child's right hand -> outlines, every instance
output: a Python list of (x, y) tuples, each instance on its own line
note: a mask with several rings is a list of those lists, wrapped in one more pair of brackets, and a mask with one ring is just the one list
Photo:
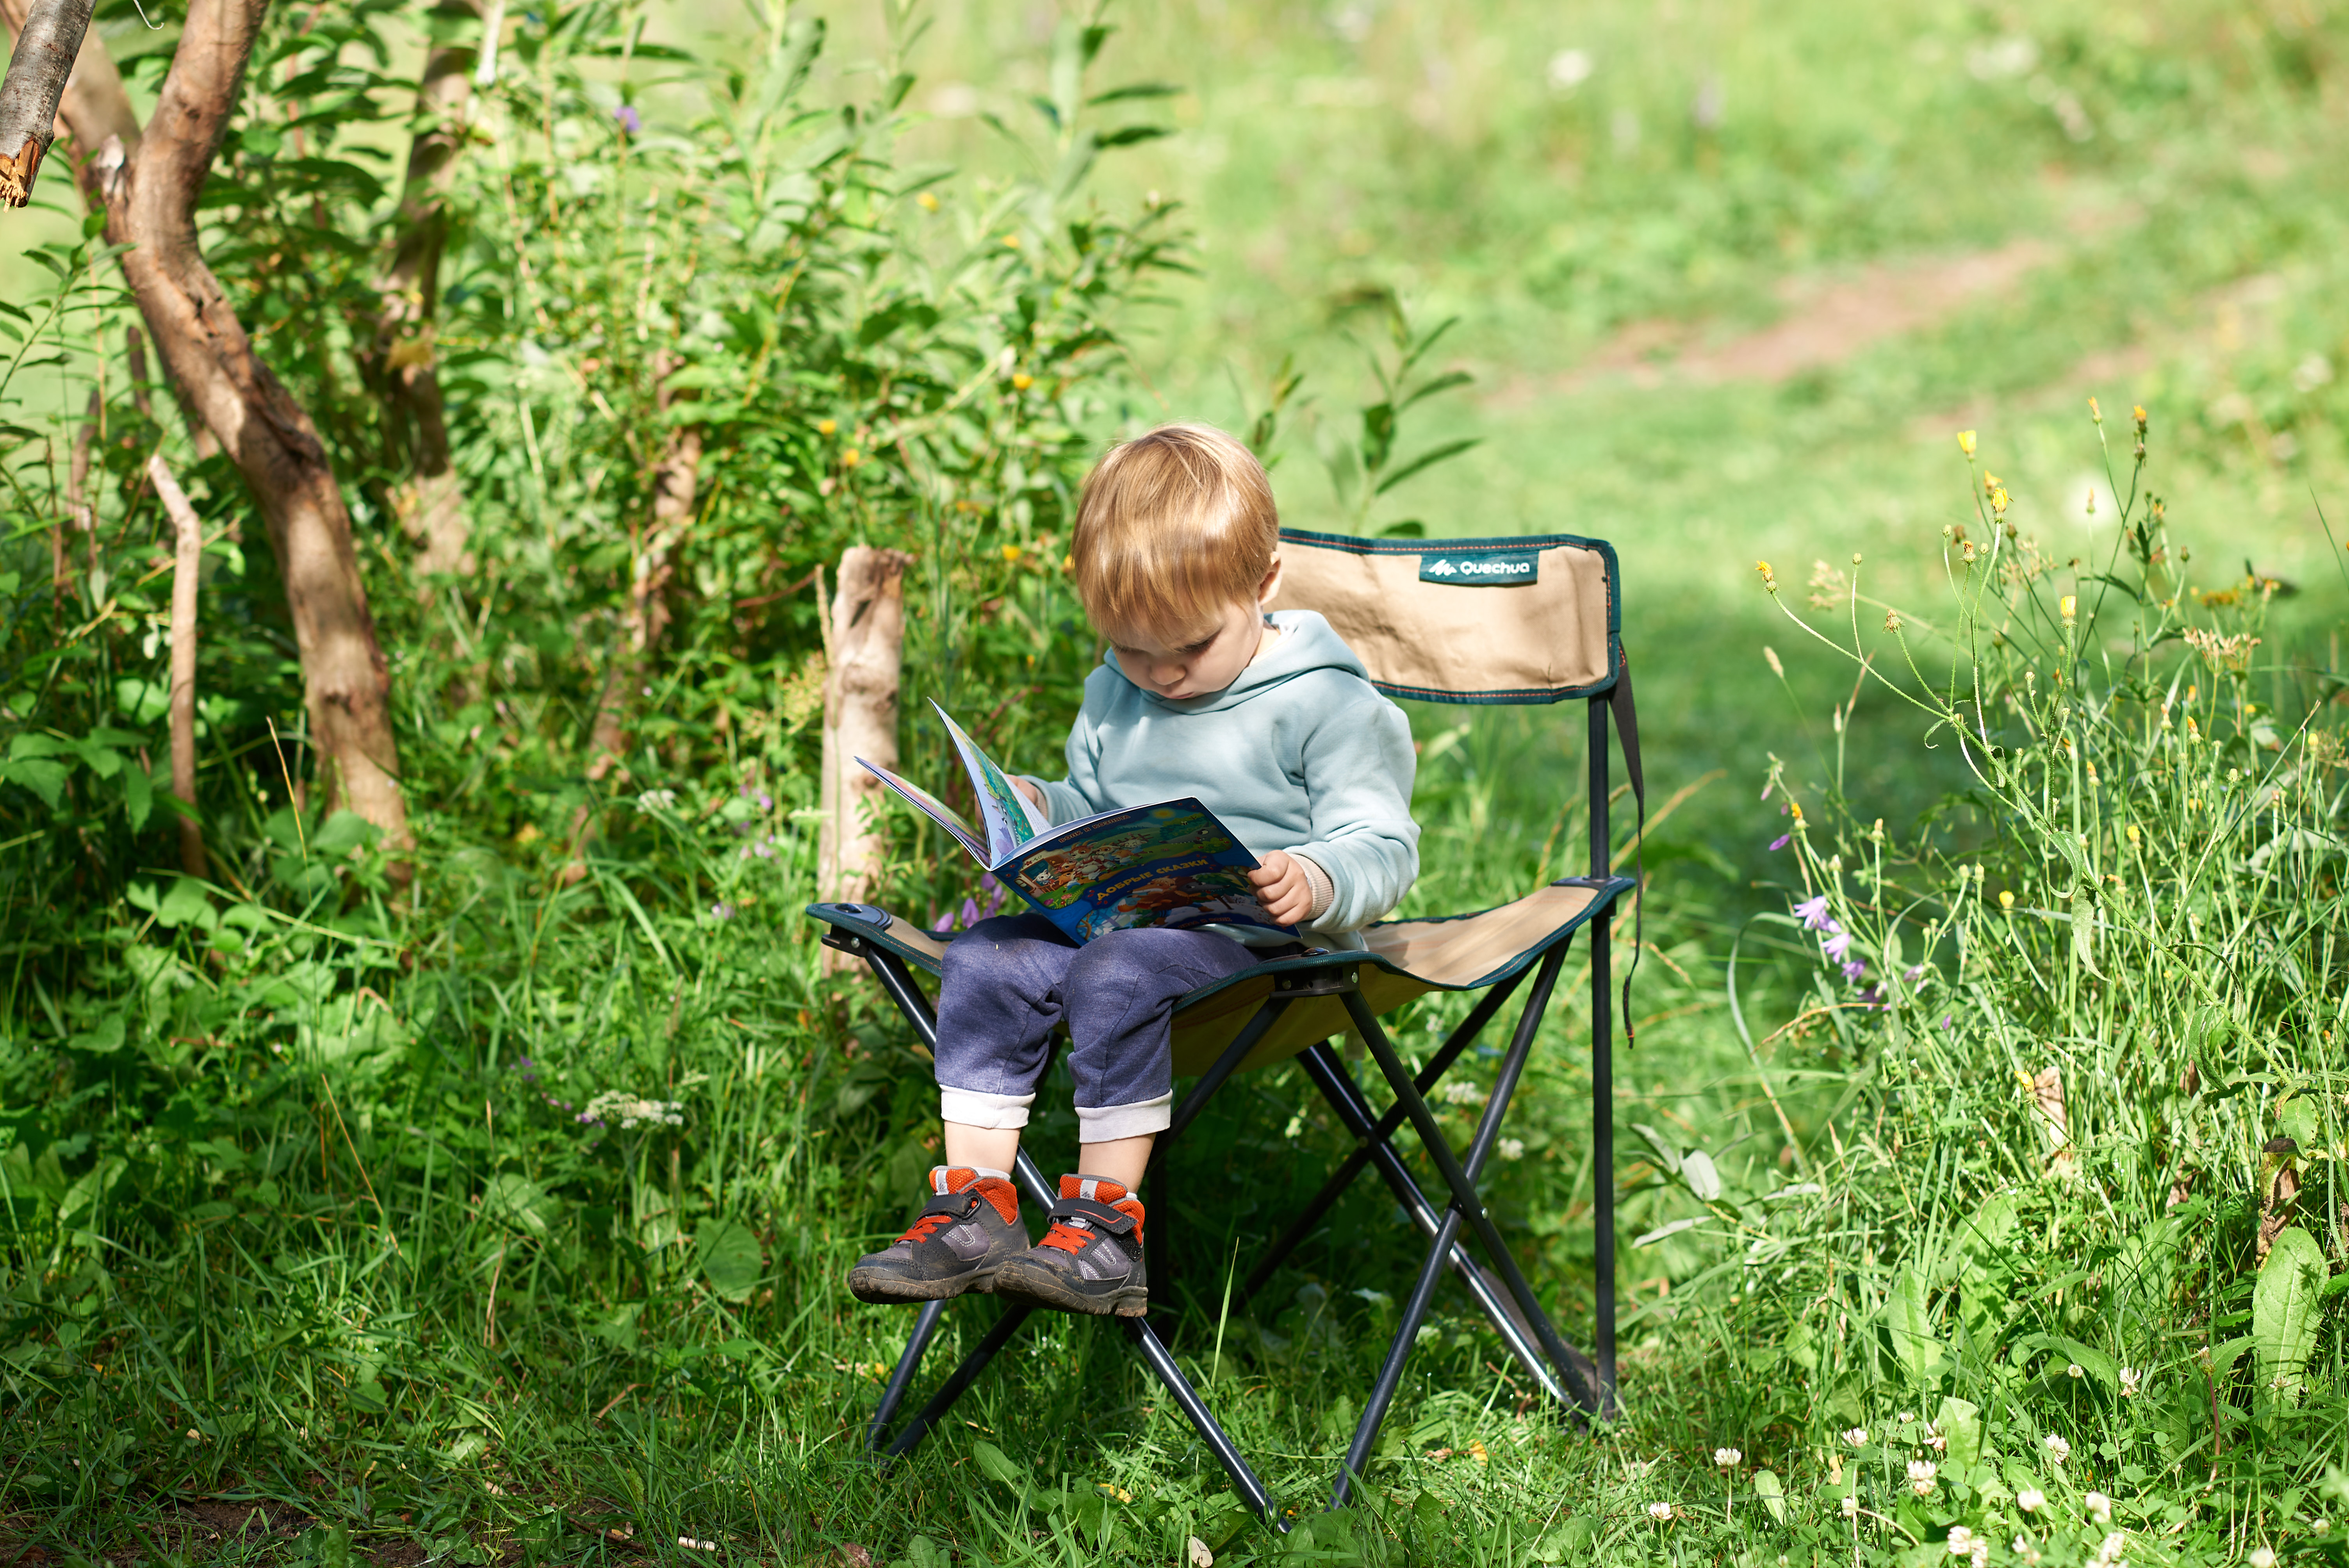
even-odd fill
[(1037, 808), (1049, 813), (1049, 804), (1040, 789), (1027, 779), (1014, 776), (1009, 780), (1013, 786), (1024, 798)]

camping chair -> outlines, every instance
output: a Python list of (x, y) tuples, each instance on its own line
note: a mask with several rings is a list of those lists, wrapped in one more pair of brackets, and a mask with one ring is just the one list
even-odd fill
[[(1374, 1167), (1430, 1244), (1332, 1491), (1334, 1507), (1363, 1472), (1444, 1270), (1453, 1269), (1523, 1369), (1560, 1408), (1607, 1418), (1616, 1408), (1609, 919), (1636, 880), (1610, 874), (1609, 719), (1615, 714), (1631, 786), (1645, 810), (1634, 711), (1620, 645), (1618, 563), (1607, 543), (1563, 535), (1434, 542), (1364, 538), (1282, 530), (1282, 606), (1320, 611), (1389, 696), (1449, 704), (1546, 704), (1580, 696), (1588, 701), (1589, 869), (1494, 908), (1461, 916), (1385, 921), (1364, 931), (1367, 951), (1319, 951), (1265, 963), (1185, 996), (1174, 1017), (1174, 1073), (1196, 1078), (1157, 1141), (1153, 1170), (1230, 1075), (1296, 1057), (1359, 1144), (1250, 1274), (1245, 1294), (1259, 1290), (1366, 1167)], [(1595, 1367), (1559, 1337), (1478, 1196), (1477, 1181), (1494, 1147), (1575, 932), (1587, 926), (1590, 951), (1597, 1309)], [(938, 975), (947, 939), (865, 904), (816, 903), (807, 913), (826, 925), (825, 944), (863, 958), (921, 1038), (935, 1050), (936, 1019), (914, 972)], [(1424, 1097), (1520, 989), (1526, 994), (1490, 1097), (1464, 1154), (1446, 1140)], [(1286, 1529), (1273, 1500), (1144, 1317), (1114, 1319), (1261, 1518)], [(1438, 990), (1484, 995), (1415, 1077), (1381, 1027), (1379, 1016)], [(1032, 1308), (1010, 1307), (887, 1448), (885, 1461), (912, 1450), (1022, 1326)], [(880, 1449), (950, 1302), (925, 1305), (867, 1429), (868, 1447)], [(1330, 1042), (1344, 1034), (1359, 1037), (1394, 1099), (1379, 1114)], [(1422, 1190), (1392, 1139), (1407, 1120), (1440, 1176), (1441, 1208)], [(1023, 1146), (1015, 1175), (1026, 1194), (1049, 1209), (1058, 1193)], [(1482, 1248), (1485, 1265), (1470, 1255), (1464, 1231)]]

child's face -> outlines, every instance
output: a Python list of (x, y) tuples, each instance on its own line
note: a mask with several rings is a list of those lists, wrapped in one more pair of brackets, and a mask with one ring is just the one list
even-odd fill
[(1226, 604), (1213, 623), (1172, 633), (1130, 630), (1113, 645), (1120, 668), (1128, 678), (1168, 701), (1210, 696), (1230, 686), (1258, 653), (1265, 633), (1263, 612), (1277, 592), (1281, 564), (1276, 558), (1259, 588), (1257, 602), (1235, 601)]

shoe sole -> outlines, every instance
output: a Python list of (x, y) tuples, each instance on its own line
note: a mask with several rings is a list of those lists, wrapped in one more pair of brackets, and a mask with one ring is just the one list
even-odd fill
[(1089, 1295), (1066, 1284), (1056, 1271), (1022, 1270), (1010, 1273), (1008, 1267), (996, 1280), (996, 1293), (1007, 1301), (1024, 1305), (1038, 1306), (1081, 1315), (1139, 1317), (1146, 1314), (1148, 1294), (1146, 1286), (1122, 1286), (1106, 1295)]
[(997, 1270), (931, 1280), (916, 1280), (880, 1272), (856, 1269), (849, 1275), (849, 1288), (857, 1300), (873, 1305), (915, 1304), (956, 1297), (964, 1294), (994, 1294)]

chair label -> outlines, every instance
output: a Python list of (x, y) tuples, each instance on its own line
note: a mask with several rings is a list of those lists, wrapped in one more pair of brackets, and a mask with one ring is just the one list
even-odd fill
[(1425, 553), (1421, 558), (1419, 580), (1458, 585), (1513, 585), (1536, 583), (1538, 579), (1539, 551)]

